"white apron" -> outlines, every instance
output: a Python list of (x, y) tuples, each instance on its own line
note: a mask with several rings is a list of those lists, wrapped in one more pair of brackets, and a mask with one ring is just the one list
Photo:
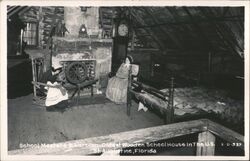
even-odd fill
[[(48, 106), (50, 106), (55, 105), (64, 100), (67, 100), (68, 98), (68, 93), (67, 93), (65, 88), (64, 87), (60, 87), (64, 90), (65, 90), (65, 91), (64, 95), (59, 88), (48, 87), (48, 91), (47, 96), (45, 101), (45, 105)], [(49, 81), (48, 80), (47, 85), (57, 86), (55, 85), (61, 85), (57, 82), (52, 83)]]

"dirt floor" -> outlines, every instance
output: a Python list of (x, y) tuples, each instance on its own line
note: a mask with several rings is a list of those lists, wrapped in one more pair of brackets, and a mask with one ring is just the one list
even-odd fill
[(64, 142), (65, 141), (105, 135), (120, 132), (161, 125), (163, 124), (163, 120), (153, 113), (149, 112), (137, 111), (138, 104), (133, 101), (130, 118), (126, 114), (126, 105), (118, 105), (111, 102), (101, 95), (93, 98), (88, 97), (80, 100), (79, 105), (72, 105), (69, 109), (64, 112), (49, 112), (43, 107), (33, 104), (32, 99), (32, 94), (29, 95), (8, 100), (8, 150), (18, 149), (20, 144), (50, 143)]

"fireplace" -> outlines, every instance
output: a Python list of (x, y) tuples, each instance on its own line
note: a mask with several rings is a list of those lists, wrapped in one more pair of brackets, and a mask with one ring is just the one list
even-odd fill
[[(100, 91), (106, 87), (107, 79), (108, 75), (111, 71), (111, 66), (112, 44), (112, 39), (87, 38), (65, 37), (53, 37), (52, 46), (52, 67), (56, 68), (63, 67), (62, 79), (65, 82), (73, 84), (84, 83), (82, 82), (90, 80), (98, 79), (98, 80), (94, 88), (94, 93), (97, 93), (97, 91)], [(74, 76), (73, 72), (74, 68), (80, 76)], [(84, 96), (84, 90), (83, 93)]]
[[(95, 87), (100, 90), (106, 88), (108, 75), (111, 71), (111, 67), (112, 47), (113, 46), (112, 39), (105, 39), (101, 37), (101, 30), (99, 22), (99, 7), (89, 7), (86, 11), (82, 11), (80, 7), (71, 7), (64, 7), (64, 18), (65, 26), (67, 29), (69, 31), (65, 33), (65, 37), (53, 37), (52, 44), (52, 55), (51, 64), (54, 68), (62, 66), (64, 68), (65, 80), (73, 84), (78, 82), (78, 81), (82, 82), (95, 79), (99, 79)], [(71, 76), (74, 77), (74, 67), (79, 68), (76, 73), (81, 74), (79, 80), (75, 79), (71, 79)], [(82, 26), (85, 26), (85, 30), (86, 34), (82, 37), (80, 33)], [(68, 69), (72, 67), (72, 70)]]
[[(88, 8), (86, 12), (81, 11), (81, 7), (64, 7), (64, 15), (60, 17), (61, 20), (56, 19), (55, 22), (60, 23), (65, 22), (65, 26), (69, 32), (67, 32), (64, 34), (56, 34), (57, 32), (54, 33), (54, 36), (49, 38), (47, 42), (46, 48), (32, 51), (28, 52), (32, 60), (33, 82), (39, 82), (41, 75), (51, 69), (51, 66), (55, 68), (63, 67), (63, 71), (60, 75), (60, 79), (66, 83), (75, 85), (81, 82), (94, 80), (99, 79), (94, 86), (94, 93), (98, 93), (98, 91), (104, 92), (105, 88), (107, 85), (108, 76), (111, 71), (111, 66), (112, 48), (113, 44), (111, 38), (103, 38), (101, 33), (102, 29), (99, 24), (99, 7), (92, 7)], [(85, 25), (87, 30), (87, 35), (84, 37), (80, 37), (79, 32), (82, 25)], [(71, 79), (74, 75), (74, 70), (77, 67), (81, 67), (75, 71), (80, 74), (81, 78), (77, 79)], [(36, 87), (34, 84), (34, 97), (36, 97)], [(89, 93), (89, 91), (80, 91), (84, 94)], [(51, 26), (57, 27), (59, 26), (52, 23)], [(60, 31), (58, 28), (54, 31)], [(40, 59), (42, 63), (38, 64)]]

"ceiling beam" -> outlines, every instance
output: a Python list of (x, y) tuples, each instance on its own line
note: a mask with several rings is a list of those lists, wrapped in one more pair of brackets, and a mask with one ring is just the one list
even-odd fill
[(24, 9), (28, 7), (26, 6), (18, 6), (20, 7), (16, 7), (15, 9), (10, 12), (9, 11), (7, 17), (9, 18), (17, 13), (18, 13)]
[(223, 18), (224, 18), (228, 12), (229, 11), (229, 7), (223, 7), (222, 19)]
[(186, 7), (182, 7), (183, 9), (187, 14), (188, 15), (191, 22), (193, 26), (196, 30), (198, 32), (196, 33), (199, 37), (200, 35), (200, 40), (203, 41), (205, 46), (207, 46), (208, 49), (210, 49), (214, 50), (214, 47), (211, 42), (203, 31), (199, 25), (196, 21), (192, 14), (190, 12), (188, 8)]
[[(165, 46), (162, 42), (155, 34), (155, 33), (147, 28), (143, 29), (152, 36), (151, 37), (155, 40), (155, 41), (158, 45), (160, 50), (164, 50), (165, 48)], [(130, 11), (131, 16), (140, 24), (145, 26), (146, 25), (147, 25), (143, 19), (135, 13), (133, 9), (132, 8), (128, 8)]]
[[(232, 50), (232, 52), (236, 54), (241, 56), (241, 57), (243, 56), (241, 52), (240, 54), (239, 52), (234, 46), (228, 39), (228, 34), (224, 34), (222, 29), (221, 28), (217, 23), (213, 21), (213, 17), (214, 17), (212, 12), (211, 12), (208, 7), (205, 11), (205, 9), (202, 9), (198, 8), (201, 12), (207, 19), (211, 21), (213, 28), (214, 26), (215, 31), (217, 31), (217, 34), (223, 43), (229, 50), (229, 51)], [(235, 44), (238, 46), (238, 43)]]
[(9, 13), (8, 14), (8, 18), (9, 18), (14, 15), (17, 14), (19, 15), (17, 16), (21, 15), (18, 13), (23, 13), (31, 8), (32, 7), (25, 6), (21, 6), (17, 8), (16, 9)]
[[(236, 43), (238, 47), (241, 51), (243, 51), (244, 43), (244, 20), (240, 20), (242, 21), (231, 22), (229, 23), (225, 23), (222, 25), (220, 25), (226, 27), (232, 32), (232, 36), (233, 36)], [(232, 16), (231, 9), (230, 7), (229, 9), (229, 7), (223, 7), (224, 11), (223, 13), (225, 12), (227, 13), (228, 16)], [(218, 12), (217, 10), (214, 11), (217, 11), (216, 14), (218, 14)], [(221, 16), (225, 16), (224, 14)], [(233, 26), (233, 27), (231, 26), (232, 24)], [(225, 8), (226, 8), (226, 11), (225, 10)], [(236, 32), (238, 33), (235, 33)]]
[[(241, 37), (242, 39), (242, 41), (241, 39), (239, 43), (242, 48), (244, 47), (244, 20), (241, 20), (243, 21), (239, 21), (234, 23), (233, 24), (237, 25), (239, 32), (238, 30), (239, 35), (236, 36), (237, 41), (238, 39), (237, 38)], [(227, 14), (231, 15), (233, 14), (229, 11), (229, 13)]]
[(180, 43), (179, 40), (176, 39), (176, 37), (166, 30), (167, 29), (163, 27), (159, 25), (158, 26), (159, 22), (154, 16), (152, 12), (148, 7), (145, 7), (143, 8), (146, 13), (150, 16), (153, 21), (154, 21), (155, 25), (157, 25), (161, 31), (162, 32), (168, 37), (175, 43), (177, 47), (183, 49), (183, 47)]
[(7, 8), (7, 12), (8, 14), (11, 13), (11, 12), (21, 6), (8, 6)]
[(99, 15), (101, 23), (101, 27), (103, 27), (103, 13), (102, 12), (103, 10), (100, 6), (99, 11)]
[[(168, 26), (166, 25), (176, 26), (190, 24), (192, 24), (192, 22), (188, 21), (179, 21), (179, 19), (177, 23), (176, 21), (174, 22), (170, 22), (158, 23), (157, 25), (153, 24), (155, 25), (139, 26), (134, 26), (137, 28), (152, 28), (162, 26)], [(226, 21), (239, 22), (244, 20), (244, 15), (234, 15), (236, 16), (232, 16), (222, 17), (224, 18), (220, 17), (216, 17), (212, 20), (215, 22), (222, 22)], [(208, 23), (212, 21), (205, 19), (201, 19), (197, 18), (196, 21), (196, 23)]]
[(31, 9), (33, 7), (26, 7), (26, 8), (19, 12), (18, 15), (20, 16), (24, 13)]
[[(235, 34), (229, 27), (229, 26), (224, 25), (226, 24), (217, 24), (222, 28), (221, 32), (222, 30), (222, 33), (230, 45), (231, 46), (234, 48), (236, 53), (242, 57), (244, 57), (243, 52), (244, 54), (243, 47), (244, 49), (244, 45), (241, 46), (239, 43), (238, 39), (237, 41), (237, 36)], [(226, 32), (227, 31), (231, 31), (231, 35)], [(208, 10), (211, 12), (210, 7)], [(243, 39), (244, 42), (244, 36), (242, 37)], [(214, 17), (213, 13), (212, 14)]]
[(174, 22), (180, 22), (179, 19), (179, 17), (177, 13), (176, 14), (176, 10), (174, 10), (174, 7), (165, 7), (169, 12), (173, 18), (174, 20)]
[[(164, 7), (165, 10), (169, 12), (172, 17), (174, 21), (174, 23), (178, 23), (179, 24), (178, 27), (175, 28), (175, 35), (181, 39), (185, 33), (182, 32), (179, 27), (180, 26), (185, 29), (186, 28), (183, 23), (180, 23), (179, 17), (177, 13), (176, 14), (176, 10), (173, 10), (173, 7)], [(184, 44), (183, 41), (182, 44)], [(166, 13), (165, 11), (164, 13)], [(184, 46), (183, 48), (185, 48)]]

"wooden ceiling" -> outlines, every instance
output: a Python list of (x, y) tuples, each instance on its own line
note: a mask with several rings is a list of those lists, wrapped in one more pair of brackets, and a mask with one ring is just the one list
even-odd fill
[[(244, 58), (244, 7), (198, 7), (170, 6), (166, 7), (162, 6), (163, 7), (100, 7), (100, 25), (106, 30), (111, 31), (113, 20), (114, 18), (125, 17), (131, 19), (131, 26), (134, 33), (135, 46), (147, 48), (155, 48), (160, 50), (164, 53), (171, 51), (172, 52), (192, 51), (221, 52), (230, 53)], [(7, 10), (8, 12), (8, 18), (18, 13), (19, 15), (30, 9), (30, 7), (24, 6), (8, 6)]]
[(116, 8), (117, 15), (125, 13), (126, 17), (130, 17), (133, 30), (134, 30), (136, 38), (145, 47), (157, 48), (163, 51), (174, 51), (178, 52), (183, 51), (195, 51), (228, 52), (243, 57), (244, 45), (244, 7), (180, 7), (173, 6), (169, 7), (122, 7)]
[(7, 6), (7, 15), (8, 19), (13, 16), (17, 14), (21, 14), (25, 12), (31, 8), (27, 6)]

